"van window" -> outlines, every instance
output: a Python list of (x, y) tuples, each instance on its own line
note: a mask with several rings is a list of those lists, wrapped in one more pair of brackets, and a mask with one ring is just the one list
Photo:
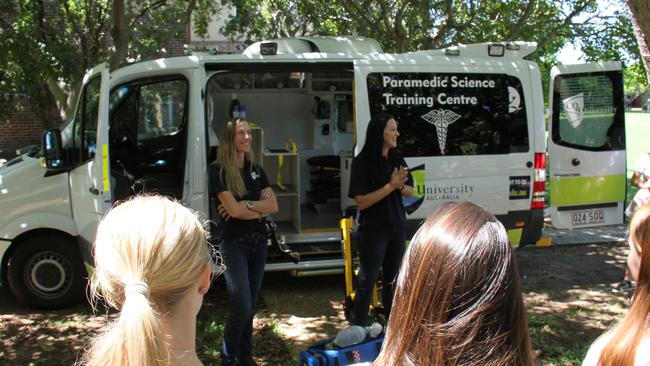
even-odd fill
[(618, 91), (621, 87), (616, 85), (620, 79), (614, 77), (618, 72), (562, 75), (556, 77), (553, 98), (554, 110), (560, 111), (553, 116), (553, 140), (556, 144), (585, 150), (602, 151), (624, 149), (625, 145), (624, 122), (623, 112), (617, 109), (617, 101), (623, 98)]
[(144, 85), (140, 89), (140, 99), (138, 105), (139, 109), (138, 114), (139, 120), (137, 137), (138, 141), (156, 138), (173, 134), (178, 132), (183, 121), (183, 117), (185, 98), (187, 88), (185, 80), (173, 80)]
[(367, 78), (368, 95), (371, 115), (385, 112), (393, 115), (399, 123), (400, 139), (400, 150), (404, 156), (436, 156), (504, 154), (529, 151), (528, 127), (526, 121), (525, 98), (520, 80), (513, 76), (502, 74), (438, 73), (370, 73)]
[(260, 73), (221, 73), (216, 75), (213, 79), (220, 88), (226, 90), (253, 89), (301, 89), (305, 87), (305, 73), (301, 72), (262, 72)]
[(165, 77), (136, 80), (118, 86), (113, 89), (109, 98), (111, 110), (109, 136), (111, 144), (110, 155), (112, 171), (115, 181), (113, 194), (115, 199), (123, 199), (134, 191), (132, 180), (138, 181), (140, 189), (178, 198), (182, 197), (183, 180), (185, 165), (188, 81), (181, 75), (170, 75)]
[(94, 158), (96, 151), (96, 143), (99, 103), (101, 87), (101, 77), (97, 76), (88, 82), (82, 91), (73, 122), (72, 138), (72, 152), (71, 157), (73, 165), (79, 164)]

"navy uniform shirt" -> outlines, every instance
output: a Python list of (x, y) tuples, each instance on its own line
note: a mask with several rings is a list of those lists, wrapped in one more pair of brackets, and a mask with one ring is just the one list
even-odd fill
[[(383, 157), (380, 158), (379, 165), (373, 164), (361, 155), (354, 158), (351, 168), (351, 174), (349, 192), (348, 196), (353, 199), (358, 195), (366, 195), (382, 187), (386, 184), (390, 182), (390, 178), (394, 168), (407, 165), (404, 159), (395, 152), (389, 153), (390, 159)], [(383, 199), (369, 207), (360, 211), (359, 218), (359, 226), (363, 228), (365, 227), (380, 228), (393, 228), (404, 223), (406, 218), (401, 192), (396, 189)], [(409, 170), (406, 185), (413, 186), (413, 179)]]
[[(240, 171), (247, 192), (242, 198), (232, 193), (237, 201), (245, 201), (247, 200), (256, 201), (260, 200), (261, 192), (263, 189), (270, 186), (266, 175), (261, 166), (254, 164), (252, 170), (250, 168), (250, 163), (246, 160), (244, 166)], [(252, 233), (265, 233), (266, 227), (264, 223), (257, 219), (245, 220), (233, 218), (232, 217), (227, 220), (222, 220), (222, 236), (227, 239)], [(219, 164), (215, 162), (210, 165), (209, 170), (209, 194), (213, 197), (221, 192), (227, 191), (225, 176), (225, 170), (222, 170)]]

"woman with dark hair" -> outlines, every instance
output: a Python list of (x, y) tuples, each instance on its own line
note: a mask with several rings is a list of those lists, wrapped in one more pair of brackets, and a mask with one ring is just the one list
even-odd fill
[(393, 314), (389, 321), (383, 348), (373, 365), (534, 365), (534, 360), (516, 265), (506, 231), (503, 226), (494, 216), (475, 204), (461, 202), (443, 204), (435, 209), (412, 239), (397, 280)]
[(251, 144), (251, 131), (246, 119), (236, 118), (226, 123), (220, 136), (220, 144), (217, 155), (217, 162), (209, 167), (210, 187), (210, 195), (216, 195), (219, 203), (219, 214), (223, 217), (220, 248), (226, 267), (225, 277), (229, 298), (229, 313), (224, 332), (221, 356), (222, 365), (255, 365), (252, 355), (252, 325), (255, 307), (262, 283), (267, 253), (266, 227), (262, 219), (264, 215), (278, 212), (278, 203), (263, 169), (252, 161)]
[(382, 300), (386, 317), (389, 317), (393, 296), (392, 283), (397, 275), (405, 249), (405, 227), (406, 215), (401, 196), (409, 197), (413, 195), (413, 181), (405, 161), (397, 152), (398, 122), (390, 115), (382, 114), (371, 119), (366, 134), (365, 144), (361, 152), (352, 162), (349, 197), (355, 199), (358, 210), (358, 241), (360, 270), (353, 309), (357, 325), (365, 326), (369, 323), (368, 314), (373, 289), (381, 268), (383, 270), (384, 286), (382, 293)]
[(590, 348), (583, 362), (583, 366), (599, 365), (604, 366), (633, 365), (650, 365), (650, 328), (649, 324), (650, 310), (650, 204), (646, 204), (635, 211), (630, 224), (628, 267), (632, 278), (637, 283), (629, 312), (614, 328), (598, 338)]

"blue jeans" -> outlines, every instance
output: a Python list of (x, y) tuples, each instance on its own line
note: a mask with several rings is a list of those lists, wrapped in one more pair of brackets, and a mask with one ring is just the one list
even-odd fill
[(393, 284), (396, 279), (405, 251), (405, 231), (403, 225), (397, 225), (393, 228), (360, 228), (358, 232), (358, 244), (360, 268), (353, 310), (356, 320), (356, 325), (367, 326), (369, 321), (368, 313), (374, 287), (381, 268), (383, 271), (383, 279), (382, 302), (387, 319), (392, 308), (393, 290)]
[(261, 235), (249, 235), (236, 238), (225, 238), (220, 244), (220, 251), (226, 266), (225, 279), (229, 297), (229, 314), (223, 337), (222, 360), (226, 364), (236, 364), (241, 355), (251, 354), (252, 350), (251, 338), (252, 334), (254, 311), (262, 284), (267, 253), (267, 240)]

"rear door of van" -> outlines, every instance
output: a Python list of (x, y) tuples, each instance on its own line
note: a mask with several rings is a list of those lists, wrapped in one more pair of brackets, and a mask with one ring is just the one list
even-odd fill
[(553, 225), (558, 228), (575, 228), (617, 224), (622, 223), (626, 188), (626, 159), (623, 78), (621, 62), (555, 66), (552, 70), (549, 102), (551, 113), (548, 124), (548, 145), (550, 188), (550, 204), (549, 211)]
[(518, 244), (525, 228), (531, 224), (531, 208), (534, 154), (533, 141), (534, 130), (527, 120), (533, 115), (529, 63), (520, 60), (464, 59), (420, 55), (414, 57), (398, 55), (386, 60), (355, 60), (355, 82), (357, 141), (355, 155), (359, 153), (364, 144), (367, 124), (371, 116), (382, 112), (392, 114), (399, 123), (398, 149), (406, 159), (415, 181), (415, 195), (405, 201), (409, 218), (417, 222), (427, 217), (433, 208), (445, 202), (458, 201), (470, 201), (480, 205), (499, 217), (510, 231), (511, 239)]

